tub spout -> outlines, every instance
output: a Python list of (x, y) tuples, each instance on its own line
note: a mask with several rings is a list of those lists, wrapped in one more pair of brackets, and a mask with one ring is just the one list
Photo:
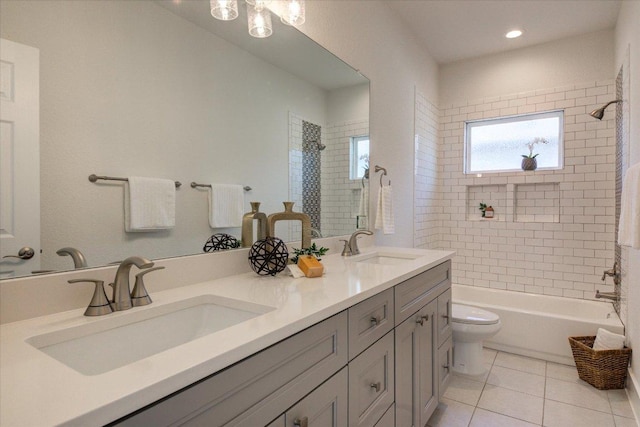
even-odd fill
[(598, 290), (596, 290), (595, 298), (600, 299), (605, 298), (603, 299), (608, 299), (614, 301), (618, 301), (619, 299), (619, 295), (615, 292), (601, 292)]

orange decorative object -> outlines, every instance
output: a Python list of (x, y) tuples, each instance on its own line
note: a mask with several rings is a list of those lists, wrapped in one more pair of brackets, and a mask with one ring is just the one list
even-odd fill
[(312, 255), (303, 255), (299, 257), (297, 265), (302, 270), (306, 277), (321, 277), (323, 273), (324, 268), (322, 264), (318, 261), (316, 257)]

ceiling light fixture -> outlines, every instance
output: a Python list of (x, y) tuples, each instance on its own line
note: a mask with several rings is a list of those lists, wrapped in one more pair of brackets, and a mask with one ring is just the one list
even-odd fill
[(519, 37), (522, 35), (522, 31), (520, 30), (512, 30), (505, 34), (505, 37), (511, 39)]
[[(254, 37), (259, 38), (269, 37), (273, 32), (271, 17), (269, 6), (273, 0), (246, 0), (247, 8), (247, 14), (249, 34)], [(281, 21), (285, 24), (295, 26), (302, 25), (305, 21), (305, 0), (278, 0), (276, 7), (276, 13), (280, 12)], [(238, 7), (237, 0), (210, 0), (211, 13), (214, 18), (225, 21), (232, 20), (238, 17)]]
[(238, 15), (238, 9), (237, 0), (210, 0), (210, 5), (211, 13), (213, 17), (219, 20), (228, 21), (236, 19)]

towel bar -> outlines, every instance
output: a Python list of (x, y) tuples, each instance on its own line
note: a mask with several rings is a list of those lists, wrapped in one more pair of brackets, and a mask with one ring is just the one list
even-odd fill
[[(119, 181), (128, 182), (128, 178), (113, 177), (105, 176), (98, 176), (94, 174), (90, 174), (88, 178), (90, 182), (94, 183), (98, 181), (99, 180), (104, 180)], [(175, 187), (178, 188), (182, 185), (180, 181), (175, 181)]]
[[(211, 184), (199, 184), (195, 182), (191, 182), (191, 188), (203, 187), (210, 188), (211, 188)], [(252, 187), (248, 186), (245, 186), (243, 187), (244, 191), (248, 191), (247, 192), (252, 190)]]

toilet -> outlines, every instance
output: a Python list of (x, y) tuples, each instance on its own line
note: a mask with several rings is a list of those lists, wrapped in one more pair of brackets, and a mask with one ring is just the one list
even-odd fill
[(501, 327), (500, 319), (498, 315), (489, 311), (481, 309), (477, 307), (453, 303), (452, 306), (452, 319), (453, 341), (454, 348), (453, 353), (453, 371), (459, 373), (470, 375), (483, 375), (486, 371), (483, 362), (483, 341), (492, 337), (500, 331)]

